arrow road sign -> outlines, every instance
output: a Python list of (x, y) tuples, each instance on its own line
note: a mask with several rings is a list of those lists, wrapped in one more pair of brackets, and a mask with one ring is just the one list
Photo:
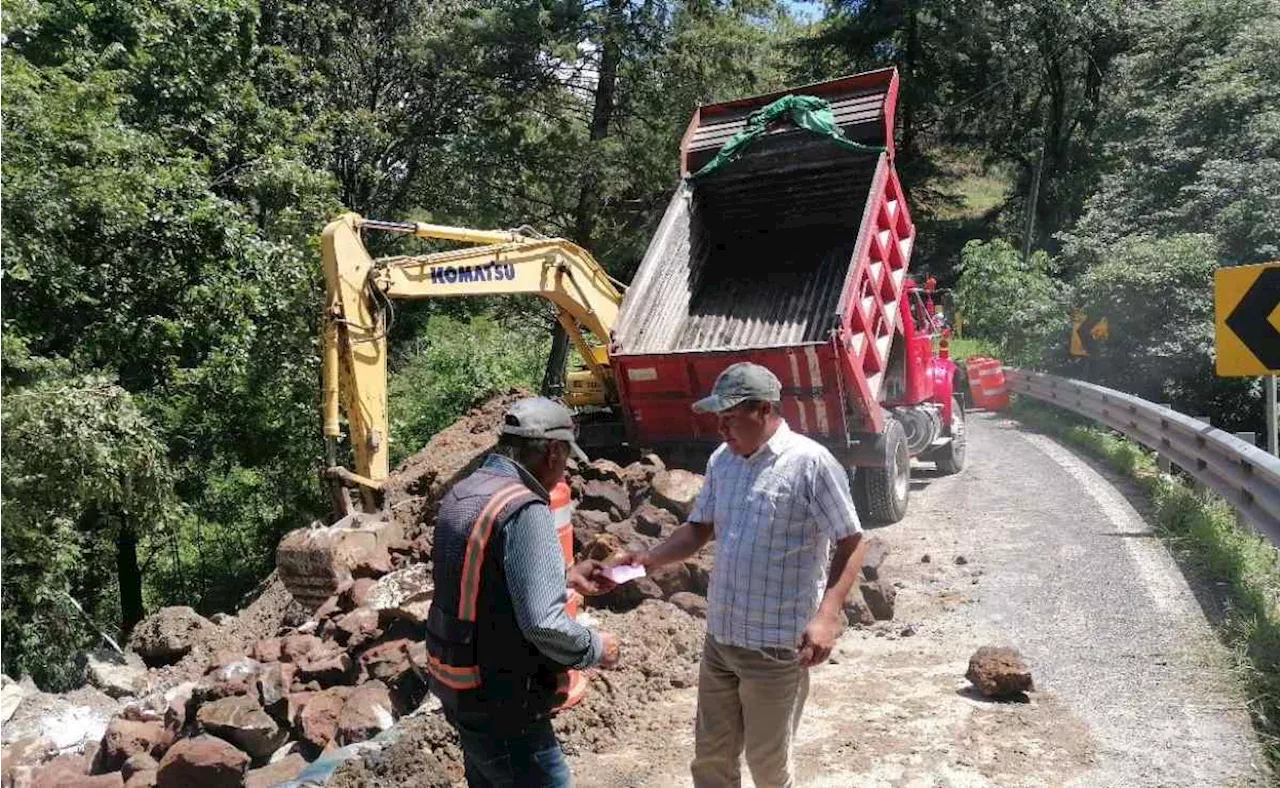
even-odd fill
[(1248, 376), (1280, 373), (1280, 261), (1267, 264), (1219, 269), (1215, 274), (1215, 298), (1217, 354), (1217, 375), (1222, 376)]

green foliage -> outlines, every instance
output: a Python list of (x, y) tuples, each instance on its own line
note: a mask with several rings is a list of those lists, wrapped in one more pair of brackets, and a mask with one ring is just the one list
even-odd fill
[(447, 316), (432, 317), (418, 339), (403, 351), (403, 360), (392, 377), (390, 389), (392, 462), (396, 463), (422, 448), (432, 435), (456, 419), (460, 414), (492, 394), (515, 388), (536, 389), (549, 348), (549, 335), (529, 330), (528, 325), (508, 327), (486, 315), (480, 315), (465, 323)]
[(1053, 277), (1052, 262), (1046, 253), (1036, 251), (1025, 263), (1017, 250), (1002, 239), (989, 242), (973, 241), (965, 245), (959, 270), (960, 276), (956, 289), (957, 306), (967, 335), (990, 342), (1004, 362), (1019, 365), (1035, 365), (1064, 336), (1066, 317), (1063, 307), (1061, 286)]
[(1280, 765), (1280, 564), (1275, 547), (1251, 529), (1240, 524), (1232, 506), (1212, 493), (1200, 491), (1176, 477), (1159, 473), (1153, 453), (1119, 435), (1093, 425), (1069, 413), (1043, 405), (1017, 401), (1013, 412), (1018, 419), (1097, 455), (1140, 484), (1151, 502), (1156, 528), (1177, 559), (1197, 580), (1225, 595), (1224, 615), (1214, 621), (1220, 638), (1228, 646), (1250, 693), (1249, 711), (1273, 767)]
[(6, 396), (0, 442), (5, 459), (3, 482), (3, 612), (5, 673), (16, 675), (29, 674), (41, 687), (56, 691), (75, 687), (79, 676), (78, 655), (98, 638), (67, 602), (66, 593), (82, 601), (93, 619), (113, 629), (122, 614), (115, 600), (115, 567), (117, 544), (123, 534), (157, 540), (168, 528), (176, 511), (172, 472), (159, 434), (130, 394), (104, 377), (53, 377)]

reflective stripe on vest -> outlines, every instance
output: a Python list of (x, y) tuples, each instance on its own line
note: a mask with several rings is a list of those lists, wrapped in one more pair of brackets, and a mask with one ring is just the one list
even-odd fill
[(477, 520), (470, 533), (463, 566), (458, 612), (458, 619), (462, 621), (474, 622), (476, 618), (476, 608), (480, 589), (481, 569), (484, 560), (486, 547), (498, 515), (506, 505), (520, 496), (530, 494), (524, 485), (516, 483), (503, 488), (493, 495)]
[(481, 683), (478, 666), (458, 667), (445, 664), (429, 653), (428, 658), (428, 670), (432, 677), (443, 684), (455, 690), (466, 690), (478, 688)]

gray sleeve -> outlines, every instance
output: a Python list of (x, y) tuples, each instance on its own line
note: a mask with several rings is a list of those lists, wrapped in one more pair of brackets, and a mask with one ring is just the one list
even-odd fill
[(603, 650), (600, 636), (571, 619), (566, 613), (567, 597), (564, 560), (551, 512), (545, 505), (533, 504), (522, 509), (506, 526), (504, 568), (517, 622), (524, 636), (547, 657), (570, 668), (587, 668), (599, 663)]

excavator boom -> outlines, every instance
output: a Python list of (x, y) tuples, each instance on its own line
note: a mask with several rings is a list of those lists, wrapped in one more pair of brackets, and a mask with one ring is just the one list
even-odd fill
[[(387, 350), (385, 304), (393, 300), (531, 293), (555, 304), (558, 318), (588, 366), (600, 398), (580, 396), (576, 404), (606, 404), (618, 401), (606, 351), (621, 302), (621, 294), (605, 271), (585, 250), (564, 239), (547, 238), (520, 231), (487, 231), (427, 224), (376, 221), (348, 212), (332, 222), (324, 229), (321, 247), (327, 291), (324, 339), (324, 434), (332, 449), (341, 434), (340, 411), (346, 412), (355, 459), (355, 472), (336, 468), (329, 473), (336, 480), (361, 487), (366, 512), (375, 509), (374, 493), (388, 475)], [(415, 256), (372, 259), (361, 238), (361, 230), (410, 234), (423, 239), (443, 239), (480, 246)], [(336, 451), (330, 451), (329, 466), (335, 466)], [(595, 336), (596, 343), (589, 342), (586, 332)]]

